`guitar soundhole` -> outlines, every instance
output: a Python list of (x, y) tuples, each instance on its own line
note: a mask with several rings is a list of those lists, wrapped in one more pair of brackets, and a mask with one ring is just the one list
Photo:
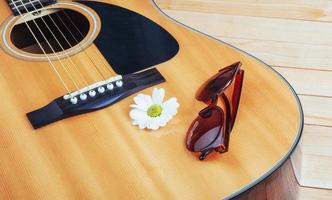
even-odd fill
[[(45, 10), (41, 13), (34, 13), (34, 19), (27, 19), (26, 23), (22, 21), (14, 26), (10, 34), (10, 38), (13, 45), (17, 48), (25, 52), (35, 54), (44, 54), (43, 49), (48, 54), (61, 52), (76, 46), (79, 43), (87, 36), (90, 26), (89, 20), (82, 13), (69, 9), (51, 9)], [(34, 34), (33, 35), (26, 24), (28, 24)], [(42, 46), (43, 50), (39, 47)]]

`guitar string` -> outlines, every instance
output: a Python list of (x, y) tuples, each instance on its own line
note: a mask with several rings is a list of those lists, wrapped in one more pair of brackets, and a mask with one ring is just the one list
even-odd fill
[[(81, 49), (81, 50), (85, 50), (83, 48), (76, 38), (75, 38), (70, 30), (67, 25), (63, 22), (61, 18), (58, 14), (56, 11), (56, 14), (58, 18), (59, 18), (68, 31), (69, 31), (73, 38), (77, 43)], [(105, 77), (100, 72), (95, 64), (92, 60), (92, 58), (90, 58), (89, 54), (84, 51), (81, 52), (84, 52), (86, 54), (94, 65), (95, 67), (102, 76), (104, 79), (105, 81)], [(88, 119), (87, 121), (90, 125), (94, 126), (93, 121)], [(57, 27), (61, 33), (62, 35), (62, 33), (54, 21), (51, 16), (50, 17), (52, 21)], [(112, 72), (109, 68), (109, 67), (105, 65), (107, 69), (108, 69)], [(42, 2), (39, 2), (42, 7), (44, 8), (44, 6), (40, 3)], [(68, 44), (67, 38), (66, 38), (63, 36), (67, 42)], [(75, 26), (75, 24), (71, 22), (74, 26)], [(81, 34), (82, 38), (84, 38), (83, 34), (82, 36)], [(71, 46), (70, 42), (69, 45)]]
[[(76, 37), (75, 37), (66, 24), (62, 19), (58, 13), (57, 11), (55, 14), (57, 17), (61, 22), (67, 30), (71, 35), (71, 36), (75, 41), (78, 45), (81, 50), (84, 50), (83, 46), (81, 46), (81, 45)], [(51, 15), (47, 15), (51, 20), (52, 22), (56, 27), (61, 34), (63, 38), (64, 38), (66, 42), (71, 48), (73, 47), (61, 30), (57, 24), (55, 23), (54, 19)], [(96, 64), (88, 53), (84, 51), (82, 51), (88, 58), (90, 61), (94, 66), (98, 72), (100, 76), (102, 76), (103, 79), (106, 80), (106, 78), (97, 66)], [(41, 8), (45, 8), (43, 4), (38, 0), (39, 4), (43, 7)], [(81, 35), (83, 39), (84, 39), (84, 35)], [(110, 68), (105, 65), (108, 70)], [(71, 23), (74, 25), (76, 24)], [(65, 11), (63, 10), (62, 10), (63, 12)]]
[[(18, 1), (14, 1), (10, 2), (9, 1), (9, 5), (13, 5), (13, 3), (12, 2), (20, 2)], [(17, 7), (22, 7), (24, 5), (20, 4), (22, 5), (17, 5)], [(38, 0), (32, 0), (32, 2), (36, 2)], [(29, 3), (23, 3), (27, 5)]]
[[(83, 85), (89, 85), (87, 81), (79, 70), (77, 66), (73, 61), (71, 57), (67, 54), (65, 53), (64, 55), (67, 57), (72, 66), (74, 66), (74, 68), (77, 73), (81, 78), (82, 81), (83, 79)], [(51, 28), (49, 26), (46, 22), (43, 17), (40, 17), (42, 21), (45, 25), (51, 34), (52, 36), (55, 40), (63, 52), (65, 52), (65, 50), (63, 46), (55, 35)], [(36, 12), (37, 10), (37, 9), (33, 3), (31, 3), (31, 0), (29, 0), (30, 4), (32, 4), (32, 5)], [(62, 33), (59, 28), (59, 31), (62, 35)]]
[[(70, 91), (67, 85), (64, 80), (61, 76), (59, 72), (55, 66), (52, 62), (50, 58), (47, 54), (45, 50), (42, 46), (38, 39), (32, 30), (29, 24), (25, 21), (24, 22), (25, 24), (29, 30), (33, 37), (36, 41), (39, 47), (42, 51), (43, 53), (46, 57), (49, 62), (50, 65), (55, 72), (60, 81), (66, 90), (69, 95), (70, 93)], [(15, 8), (21, 17), (23, 18), (23, 16), (20, 10), (17, 8), (16, 3), (17, 1), (13, 2), (15, 1), (11, 0), (12, 1)]]
[[(66, 24), (62, 19), (60, 15), (56, 12), (55, 14), (71, 35), (72, 38), (78, 43), (79, 47), (83, 50), (84, 48), (79, 44), (78, 40), (74, 35), (72, 31), (70, 30)], [(62, 10), (66, 17), (74, 27), (81, 36), (81, 37), (85, 38), (83, 34), (70, 17), (65, 10)], [(93, 64), (98, 71), (101, 76), (105, 79), (106, 79), (104, 75), (93, 61), (93, 59), (85, 52), (84, 52)], [(43, 4), (39, 1), (41, 0), (32, 0), (34, 1), (29, 0), (29, 2), (25, 3), (25, 5), (30, 4), (31, 4), (34, 6), (32, 3), (33, 2), (37, 2), (44, 8), (45, 8)], [(109, 74), (113, 74), (113, 72), (109, 66), (103, 62), (101, 62), (101, 64), (111, 73)], [(103, 57), (96, 52), (95, 53), (96, 56), (101, 58), (102, 61)], [(56, 24), (50, 15), (48, 15), (56, 26), (57, 26)], [(66, 41), (71, 47), (72, 47), (71, 44)], [(60, 33), (63, 35), (61, 31)], [(67, 39), (63, 36), (65, 39), (65, 40)], [(57, 28), (60, 30), (58, 27)], [(21, 4), (20, 6), (22, 6)], [(100, 62), (98, 63), (100, 64)]]
[[(56, 12), (55, 14), (71, 35), (72, 38), (78, 43), (79, 47), (83, 50), (84, 48), (79, 44), (78, 40), (74, 35), (72, 31), (71, 31), (58, 13)], [(70, 17), (64, 9), (62, 11), (65, 15), (66, 17), (74, 27), (81, 36), (81, 37), (85, 38), (83, 34)], [(104, 75), (93, 61), (93, 59), (85, 52), (84, 52), (93, 64), (98, 71), (101, 76), (105, 79), (106, 79)], [(29, 0), (25, 5), (32, 4), (31, 2), (37, 2), (43, 7), (41, 8), (45, 8), (45, 6), (39, 1), (41, 0), (32, 0), (34, 1)], [(101, 62), (104, 67), (112, 74), (113, 72), (108, 65), (107, 65), (103, 62)], [(95, 52), (95, 54), (96, 56), (101, 58), (102, 61), (102, 56)], [(53, 23), (57, 26), (53, 19), (50, 15), (48, 15), (51, 19)], [(66, 41), (66, 39), (62, 33), (63, 32), (60, 32), (63, 36), (65, 39)], [(71, 45), (67, 40), (66, 42), (70, 45)], [(59, 31), (61, 30), (57, 27), (57, 28)], [(99, 63), (100, 65), (100, 62)]]
[[(41, 34), (45, 41), (48, 45), (53, 53), (57, 58), (58, 61), (65, 71), (65, 72), (69, 77), (78, 91), (80, 88), (78, 86), (78, 85), (71, 75), (68, 70), (65, 66), (60, 58), (56, 53), (54, 49), (38, 25), (34, 19), (32, 19), (32, 21), (35, 25)], [(27, 14), (34, 15), (27, 9), (28, 8), (24, 5), (22, 0), (20, 0), (27, 13)], [(23, 16), (21, 12), (17, 9), (21, 16)], [(27, 26), (29, 24), (25, 22)], [(16, 3), (15, 4), (16, 6)]]
[[(42, 46), (39, 42), (37, 38), (30, 27), (27, 22), (24, 21), (24, 22), (28, 28), (38, 44), (41, 49), (44, 53), (47, 58), (48, 58), (49, 62), (50, 63), (52, 67), (55, 71), (59, 78), (62, 82), (64, 86), (67, 90), (68, 94), (71, 94), (70, 91), (61, 77), (61, 76), (55, 67), (51, 60), (46, 53)], [(21, 15), (19, 16), (23, 16), (19, 9), (17, 8), (15, 2), (14, 4), (15, 8), (18, 12)], [(94, 125), (91, 120), (88, 119), (87, 122), (93, 126), (94, 126)]]
[[(65, 11), (67, 10), (62, 10), (62, 11), (65, 15), (66, 17), (74, 27), (81, 36), (82, 37), (84, 37), (83, 33), (81, 31), (76, 25), (73, 21), (69, 16), (67, 12)], [(113, 74), (113, 72), (109, 66), (102, 61), (103, 59), (103, 57), (102, 56), (97, 53), (99, 52), (95, 52), (95, 56), (96, 55), (101, 58), (100, 59), (103, 66), (104, 64), (104, 67), (111, 73), (109, 74)], [(65, 24), (59, 15), (58, 16), (59, 18), (66, 27), (67, 29), (70, 33), (76, 42), (77, 42), (77, 37), (76, 39), (74, 35), (71, 31)]]
[[(83, 85), (89, 85), (87, 81), (86, 81), (84, 77), (78, 69), (77, 66), (69, 56), (65, 52), (65, 57), (69, 60), (70, 64), (74, 67), (74, 69), (76, 72), (81, 78), (80, 79), (80, 83), (83, 79)], [(51, 34), (54, 39), (61, 49), (63, 51), (65, 51), (62, 45), (57, 38), (53, 32), (43, 18), (42, 16), (41, 19), (44, 24)], [(68, 70), (66, 70), (68, 74), (69, 74), (77, 89), (78, 91), (80, 88), (72, 75)], [(60, 58), (53, 48), (49, 42), (48, 42), (46, 37), (43, 38), (46, 40), (50, 47), (53, 53), (58, 59)], [(38, 23), (35, 23), (35, 24), (42, 35), (45, 36), (45, 35), (42, 31), (38, 25)], [(34, 9), (34, 11), (37, 11), (37, 9), (33, 3), (32, 4), (30, 0), (28, 0)], [(62, 61), (61, 62), (62, 64)]]

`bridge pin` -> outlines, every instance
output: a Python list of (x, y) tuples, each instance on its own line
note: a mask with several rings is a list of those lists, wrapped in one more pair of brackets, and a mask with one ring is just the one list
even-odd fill
[(122, 87), (123, 86), (123, 82), (119, 80), (120, 81), (116, 81), (116, 86), (118, 87)]
[(80, 95), (80, 99), (82, 100), (86, 100), (87, 99), (87, 95), (83, 93), (83, 94)]
[(107, 84), (107, 88), (110, 90), (113, 90), (114, 86), (111, 82), (110, 84)]
[(94, 97), (96, 95), (96, 91), (92, 90), (89, 91), (89, 96), (92, 97)]
[(77, 104), (78, 100), (77, 97), (72, 97), (70, 100), (71, 103), (73, 104)]
[(100, 93), (104, 93), (105, 92), (105, 88), (103, 87), (98, 87), (98, 92)]

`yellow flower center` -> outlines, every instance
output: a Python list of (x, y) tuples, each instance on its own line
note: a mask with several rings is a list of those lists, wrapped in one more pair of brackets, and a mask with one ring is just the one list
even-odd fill
[(153, 105), (152, 105), (148, 108), (147, 112), (148, 116), (153, 117), (157, 117), (161, 115), (162, 111), (162, 107), (160, 105), (156, 104)]

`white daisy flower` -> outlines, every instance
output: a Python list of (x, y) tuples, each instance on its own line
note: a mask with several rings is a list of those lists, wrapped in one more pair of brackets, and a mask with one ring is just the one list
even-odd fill
[(173, 97), (164, 102), (163, 101), (165, 95), (165, 91), (162, 87), (161, 89), (154, 88), (152, 96), (147, 95), (143, 94), (138, 94), (134, 99), (135, 104), (131, 105), (132, 109), (129, 114), (132, 120), (132, 125), (138, 125), (140, 129), (146, 129), (144, 128), (155, 130), (166, 125), (172, 118), (172, 117), (176, 115), (179, 104), (176, 99), (177, 98)]

